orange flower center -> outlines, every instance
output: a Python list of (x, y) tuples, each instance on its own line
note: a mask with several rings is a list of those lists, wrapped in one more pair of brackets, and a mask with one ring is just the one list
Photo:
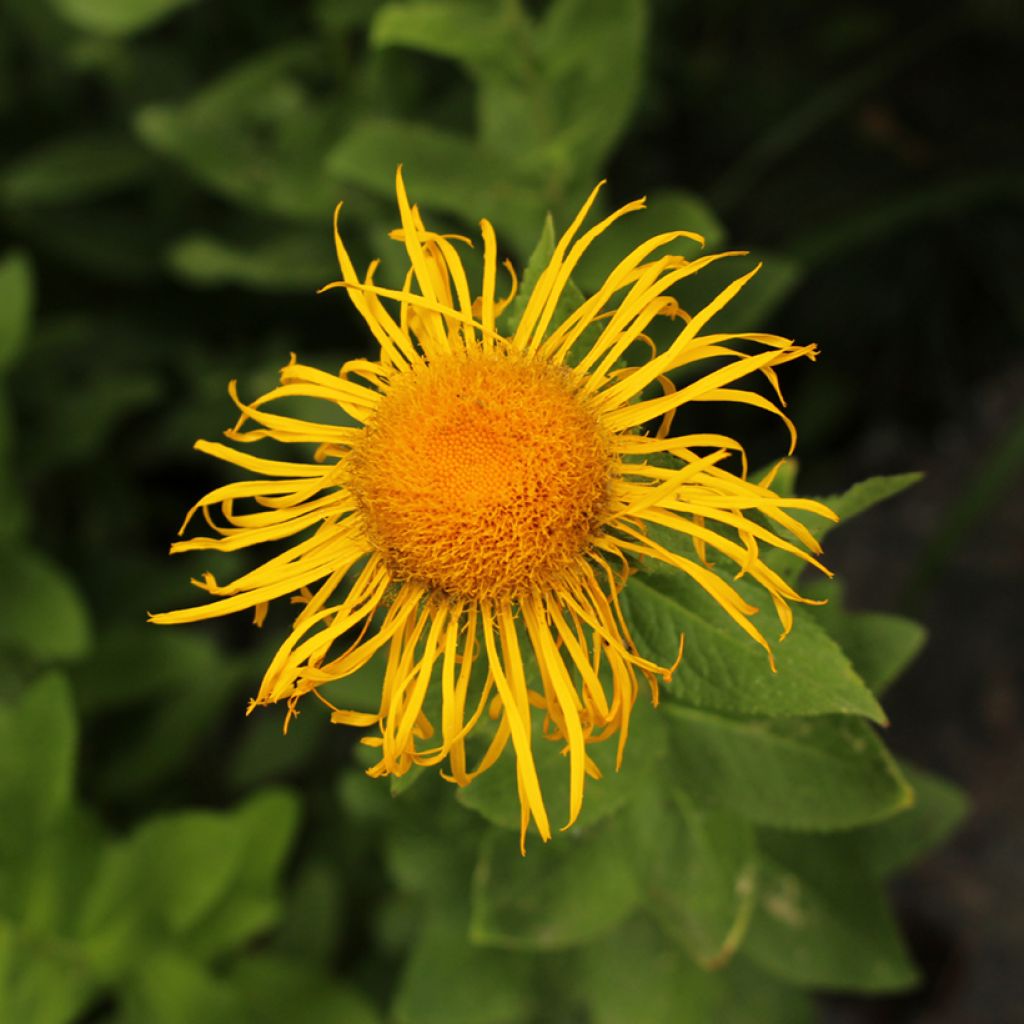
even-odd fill
[(586, 550), (606, 509), (612, 462), (608, 435), (574, 388), (566, 369), (523, 357), (499, 354), (437, 360), (396, 376), (351, 455), (349, 484), (363, 515), (370, 541), (398, 578), (415, 580), (452, 595), (478, 599), (523, 593), (536, 585), (549, 583)]

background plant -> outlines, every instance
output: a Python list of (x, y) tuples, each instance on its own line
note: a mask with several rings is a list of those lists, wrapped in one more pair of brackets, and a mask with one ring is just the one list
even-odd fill
[[(664, 709), (643, 719), (645, 745), (593, 792), (588, 826), (518, 859), (510, 790), (496, 774), (459, 796), (426, 775), (394, 797), (358, 772), (358, 752), (311, 713), (282, 741), (276, 716), (239, 716), (274, 639), (240, 623), (170, 635), (145, 627), (144, 613), (191, 597), (164, 555), (184, 500), (220, 479), (189, 448), (227, 425), (226, 380), (254, 394), (295, 349), (328, 368), (370, 346), (342, 301), (311, 294), (334, 274), (327, 217), (339, 197), (366, 261), (392, 225), (393, 166), (401, 160), (416, 198), (459, 230), (488, 215), (520, 267), (529, 259), (548, 210), (560, 225), (598, 176), (610, 177), (608, 204), (649, 192), (650, 210), (624, 223), (615, 248), (668, 222), (756, 252), (767, 267), (734, 317), (823, 344), (824, 361), (794, 377), (807, 491), (842, 492), (862, 468), (891, 473), (908, 468), (905, 442), (928, 440), (985, 379), (1011, 365), (1019, 323), (1021, 148), (1000, 64), (1021, 36), (1010, 6), (981, 1), (940, 10), (858, 2), (829, 7), (614, 2), (191, 4), (167, 0), (7, 0), (0, 11), (0, 219), (5, 237), (0, 257), (0, 529), (5, 588), (0, 686), (0, 1021), (279, 1021), (297, 1012), (307, 1021), (801, 1021), (813, 1013), (806, 993), (821, 989), (879, 993), (911, 985), (915, 974), (883, 895), (883, 881), (945, 835), (963, 811), (955, 789), (895, 759), (878, 740), (879, 698), (921, 647), (922, 630), (900, 615), (845, 611), (838, 587), (781, 648), (778, 678), (686, 587), (652, 573), (630, 585), (629, 614), (653, 654), (688, 632), (688, 658)], [(1008, 494), (1023, 457), (1019, 411), (976, 464), (913, 565), (910, 598), (940, 587), (959, 544)], [(892, 475), (848, 489), (836, 502), (849, 518), (912, 482)], [(755, 457), (769, 459), (780, 439), (749, 437)], [(601, 251), (576, 281), (585, 290), (601, 269)]]

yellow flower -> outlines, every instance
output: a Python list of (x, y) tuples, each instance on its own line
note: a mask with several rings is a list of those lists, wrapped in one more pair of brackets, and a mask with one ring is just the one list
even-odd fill
[[(781, 410), (775, 367), (816, 351), (770, 334), (703, 333), (707, 324), (753, 276), (744, 274), (692, 317), (666, 294), (671, 286), (734, 252), (687, 259), (655, 253), (678, 238), (703, 239), (681, 230), (655, 236), (623, 258), (596, 293), (566, 314), (555, 315), (574, 268), (590, 243), (620, 216), (643, 207), (634, 201), (580, 234), (597, 188), (553, 250), (510, 337), (499, 333), (498, 318), (516, 291), (515, 274), (508, 297), (496, 298), (497, 257), (494, 230), (484, 221), (481, 295), (475, 299), (454, 242), (463, 240), (429, 231), (407, 197), (399, 171), (397, 192), (403, 242), (411, 265), (403, 288), (394, 290), (374, 284), (375, 262), (360, 279), (335, 228), (342, 279), (326, 288), (344, 288), (381, 347), (378, 360), (351, 359), (334, 375), (292, 361), (281, 371), (281, 386), (247, 404), (229, 387), (241, 414), (228, 439), (318, 445), (313, 461), (275, 461), (204, 440), (196, 448), (256, 474), (260, 478), (219, 487), (196, 503), (185, 523), (200, 509), (215, 535), (178, 542), (171, 551), (232, 550), (294, 537), (293, 545), (227, 585), (208, 574), (195, 584), (218, 598), (203, 606), (152, 616), (156, 623), (183, 623), (251, 609), (261, 623), (269, 601), (289, 595), (303, 606), (250, 706), (285, 701), (291, 715), (299, 698), (311, 691), (332, 708), (331, 721), (372, 730), (362, 741), (380, 750), (372, 775), (402, 775), (414, 765), (446, 764), (445, 776), (462, 787), (493, 765), (510, 741), (516, 757), (523, 839), (532, 818), (545, 841), (551, 833), (532, 748), (540, 740), (560, 743), (569, 760), (571, 825), (582, 808), (585, 775), (598, 776), (587, 745), (616, 737), (620, 764), (640, 675), (648, 682), (653, 701), (674, 668), (656, 665), (637, 653), (617, 598), (638, 559), (660, 562), (696, 580), (754, 641), (771, 650), (750, 617), (757, 611), (708, 565), (709, 551), (729, 560), (766, 590), (786, 634), (793, 618), (787, 602), (803, 599), (760, 558), (761, 544), (790, 552), (817, 566), (818, 543), (789, 509), (833, 515), (819, 503), (780, 497), (766, 480), (747, 480), (745, 454), (737, 441), (717, 434), (671, 435), (673, 416), (685, 403), (720, 401), (752, 405), (781, 417), (795, 442), (793, 425)], [(378, 652), (387, 652), (378, 710), (369, 713), (337, 707), (318, 690), (357, 672)], [(267, 411), (272, 402), (302, 396), (340, 407), (352, 425), (328, 425)], [(655, 317), (675, 318), (681, 328), (660, 353), (643, 333)], [(780, 403), (733, 385), (754, 372), (766, 377)], [(671, 375), (704, 360), (714, 367), (677, 390)], [(652, 534), (690, 541), (693, 558), (683, 545), (657, 541)], [(722, 466), (729, 457), (742, 464), (739, 475)], [(475, 729), (476, 763), (466, 745)], [(244, 499), (256, 510), (235, 511)]]

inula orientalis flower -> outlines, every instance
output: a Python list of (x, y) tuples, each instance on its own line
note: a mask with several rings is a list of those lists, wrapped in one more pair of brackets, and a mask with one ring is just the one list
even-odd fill
[[(293, 537), (292, 546), (230, 583), (194, 581), (217, 599), (199, 607), (152, 616), (157, 623), (185, 623), (253, 608), (260, 623), (269, 601), (289, 595), (302, 606), (291, 631), (267, 668), (253, 706), (285, 701), (291, 715), (299, 698), (311, 692), (331, 708), (331, 721), (370, 730), (361, 741), (380, 750), (372, 775), (402, 775), (415, 765), (442, 765), (445, 776), (462, 787), (490, 768), (510, 742), (515, 754), (523, 836), (532, 818), (544, 840), (551, 832), (533, 753), (536, 742), (558, 742), (568, 757), (571, 825), (581, 810), (586, 775), (598, 776), (587, 745), (616, 738), (620, 764), (640, 676), (648, 682), (653, 701), (673, 669), (642, 658), (632, 640), (617, 597), (639, 560), (660, 563), (697, 581), (754, 641), (771, 650), (751, 618), (757, 610), (709, 566), (713, 553), (762, 586), (786, 633), (798, 594), (760, 558), (763, 544), (815, 563), (819, 545), (791, 509), (832, 516), (821, 504), (774, 494), (770, 479), (748, 480), (742, 446), (719, 433), (672, 434), (673, 417), (686, 403), (729, 402), (754, 406), (782, 418), (795, 442), (794, 428), (782, 410), (775, 368), (816, 350), (770, 334), (704, 333), (709, 322), (752, 277), (746, 273), (693, 315), (683, 311), (667, 290), (729, 253), (686, 259), (657, 252), (680, 237), (703, 241), (685, 230), (660, 233), (625, 256), (594, 295), (564, 313), (563, 299), (572, 271), (591, 242), (620, 217), (643, 206), (633, 201), (581, 234), (597, 188), (554, 248), (512, 332), (502, 335), (498, 319), (516, 291), (514, 272), (509, 295), (497, 297), (498, 250), (492, 225), (481, 222), (483, 271), (476, 298), (452, 237), (429, 231), (408, 199), (399, 173), (396, 187), (402, 227), (391, 236), (404, 244), (411, 265), (402, 289), (374, 284), (375, 262), (361, 278), (335, 231), (343, 287), (380, 346), (377, 360), (352, 359), (332, 374), (293, 361), (281, 371), (280, 386), (248, 403), (229, 388), (241, 414), (228, 439), (318, 445), (312, 461), (277, 461), (204, 440), (196, 448), (257, 475), (256, 479), (219, 486), (196, 504), (214, 535), (178, 542), (171, 551), (232, 550)], [(377, 711), (338, 707), (320, 688), (353, 675), (377, 652), (387, 655)], [(275, 402), (299, 396), (321, 400), (347, 413), (350, 425), (328, 425), (270, 411)], [(658, 352), (644, 332), (657, 316), (677, 321), (675, 337)], [(734, 385), (752, 373), (766, 378), (778, 402)], [(672, 376), (700, 361), (708, 369), (677, 388)]]

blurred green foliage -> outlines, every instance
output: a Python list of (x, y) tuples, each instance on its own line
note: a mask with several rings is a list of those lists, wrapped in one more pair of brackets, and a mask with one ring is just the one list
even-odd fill
[[(250, 393), (267, 385), (292, 348), (330, 368), (371, 346), (343, 299), (311, 295), (334, 274), (329, 218), (336, 201), (359, 264), (388, 249), (396, 163), (430, 216), (467, 233), (482, 215), (495, 222), (505, 252), (524, 268), (548, 212), (560, 227), (600, 176), (612, 178), (604, 206), (650, 191), (649, 209), (600, 242), (576, 282), (586, 292), (619, 249), (662, 228), (685, 227), (767, 257), (765, 270), (720, 325), (769, 325), (784, 307), (786, 333), (827, 330), (828, 363), (796, 381), (810, 480), (848, 480), (849, 437), (899, 406), (914, 430), (960, 400), (965, 382), (996, 366), (1024, 319), (1019, 299), (1022, 154), (1012, 108), (991, 68), (1021, 31), (1010, 4), (984, 0), (949, 7), (848, 2), (829, 6), (582, 0), (319, 0), (290, 4), (161, 0), (6, 0), (0, 9), (0, 563), (0, 1003), (0, 1020), (19, 1024), (398, 1021), (402, 1024), (516, 1024), (520, 1022), (795, 1024), (813, 1019), (812, 991), (894, 992), (916, 977), (884, 897), (884, 880), (946, 837), (964, 811), (956, 789), (893, 758), (878, 738), (879, 698), (921, 648), (923, 630), (900, 616), (846, 611), (837, 582), (820, 586), (831, 603), (799, 615), (775, 675), (695, 587), (653, 572), (631, 582), (623, 603), (644, 652), (671, 662), (682, 630), (688, 654), (658, 713), (641, 703), (624, 770), (591, 787), (579, 827), (519, 858), (512, 766), (504, 763), (459, 794), (426, 773), (392, 788), (364, 777), (351, 738), (310, 711), (282, 738), (277, 717), (240, 715), (288, 611), (273, 610), (261, 635), (239, 622), (166, 634), (144, 624), (145, 613), (189, 600), (188, 587), (164, 554), (186, 503), (220, 478), (189, 449), (228, 424), (227, 379)], [(877, 477), (832, 501), (851, 517), (912, 481)], [(969, 361), (956, 331), (966, 280), (983, 280), (987, 302), (970, 311), (975, 348)], [(540, 760), (554, 809), (566, 801), (564, 761), (551, 749)]]

